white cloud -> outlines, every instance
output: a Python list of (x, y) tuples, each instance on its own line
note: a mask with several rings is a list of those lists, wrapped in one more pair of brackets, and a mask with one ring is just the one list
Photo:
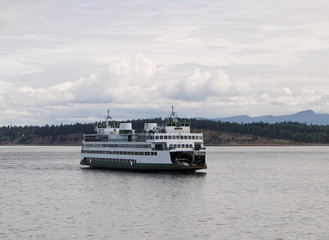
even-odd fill
[(292, 91), (288, 88), (284, 87), (286, 88), (283, 88), (284, 93), (288, 95), (291, 95), (292, 93)]
[(204, 100), (209, 97), (219, 95), (230, 95), (233, 90), (232, 85), (234, 84), (230, 81), (229, 76), (222, 70), (207, 71), (209, 70), (202, 71), (200, 68), (197, 68), (187, 73), (188, 75), (182, 77), (182, 79), (179, 79), (173, 82), (163, 82), (162, 90), (163, 88), (165, 93), (167, 97), (173, 97), (177, 99), (186, 100), (194, 100), (192, 101), (200, 100)]
[[(303, 104), (308, 109), (312, 109), (311, 104), (319, 104), (328, 96), (324, 90), (303, 90), (297, 87), (294, 91), (290, 87), (277, 85), (280, 81), (276, 83), (271, 79), (267, 82), (256, 81), (251, 79), (235, 78), (230, 77), (231, 69), (226, 70), (198, 65), (190, 64), (183, 66), (160, 66), (150, 59), (142, 55), (138, 55), (122, 59), (99, 72), (72, 81), (68, 81), (46, 87), (35, 88), (25, 85), (19, 88), (3, 91), (0, 96), (3, 100), (2, 111), (10, 119), (19, 117), (18, 112), (22, 111), (25, 120), (35, 118), (35, 112), (41, 115), (53, 116), (52, 121), (71, 121), (75, 119), (83, 119), (87, 121), (96, 118), (80, 111), (92, 108), (100, 112), (109, 107), (119, 113), (118, 118), (135, 118), (135, 113), (142, 109), (150, 109), (154, 111), (151, 115), (157, 113), (164, 117), (162, 111), (166, 112), (172, 104), (182, 109), (183, 115), (189, 113), (191, 117), (196, 115), (214, 117), (240, 114), (261, 115), (263, 111), (268, 113), (270, 107), (271, 113), (280, 113), (285, 106), (290, 106), (286, 113), (291, 113), (292, 109), (299, 110), (299, 104)], [(141, 116), (139, 112), (136, 117), (149, 117), (144, 111)], [(78, 113), (82, 115), (78, 117), (73, 116)], [(128, 112), (134, 112), (131, 117)], [(253, 87), (254, 83), (258, 87)], [(175, 79), (176, 75), (180, 78)]]
[[(94, 119), (97, 114), (111, 105), (121, 118), (128, 118), (141, 116), (146, 117), (161, 114), (173, 105), (184, 114), (214, 117), (244, 114), (256, 115), (291, 113), (309, 108), (321, 112), (328, 112), (328, 77), (327, 59), (329, 52), (329, 5), (327, 1), (295, 0), (290, 1), (248, 0), (226, 1), (165, 1), (155, 2), (133, 1), (65, 1), (61, 0), (47, 1), (15, 1), (1, 0), (0, 15), (0, 124), (25, 122), (29, 124), (75, 119)], [(18, 113), (24, 113), (24, 118), (20, 118)]]
[(143, 56), (143, 55), (140, 54), (135, 56), (127, 58), (128, 59), (123, 59), (109, 67), (109, 70), (111, 73), (120, 77), (126, 77), (130, 79), (141, 77), (149, 78), (153, 76), (156, 72), (157, 68), (157, 64), (152, 60)]

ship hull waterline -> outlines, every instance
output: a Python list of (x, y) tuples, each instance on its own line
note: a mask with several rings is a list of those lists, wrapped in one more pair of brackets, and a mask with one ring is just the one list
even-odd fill
[(81, 160), (81, 166), (82, 166), (95, 169), (100, 169), (115, 170), (126, 171), (147, 172), (195, 172), (196, 170), (200, 170), (207, 169), (207, 165), (205, 164), (201, 166), (186, 166), (171, 164), (138, 164), (138, 163), (133, 165), (125, 164), (103, 164), (85, 163)]

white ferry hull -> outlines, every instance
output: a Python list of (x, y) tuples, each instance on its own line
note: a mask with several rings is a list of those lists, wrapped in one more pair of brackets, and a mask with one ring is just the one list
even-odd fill
[[(176, 152), (178, 151), (159, 151), (152, 154), (143, 153), (143, 156), (139, 151), (139, 155), (130, 156), (125, 154), (124, 156), (117, 154), (104, 154), (86, 153), (82, 153), (80, 164), (86, 166), (93, 168), (100, 168), (118, 170), (148, 171), (151, 172), (191, 172), (207, 168), (205, 161), (205, 152), (201, 151), (203, 153), (199, 161), (192, 162), (196, 159), (195, 154), (200, 154), (200, 151), (194, 153), (193, 151), (189, 151), (190, 155), (190, 160), (188, 163), (187, 161), (181, 162), (175, 160), (175, 154), (181, 154), (182, 151)], [(101, 153), (105, 153), (107, 149), (102, 149)], [(119, 152), (124, 152), (122, 151), (116, 151)]]

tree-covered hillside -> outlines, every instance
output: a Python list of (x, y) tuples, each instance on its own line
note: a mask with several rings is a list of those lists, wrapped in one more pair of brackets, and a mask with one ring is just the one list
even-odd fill
[(255, 123), (243, 124), (224, 122), (218, 122), (207, 120), (191, 120), (191, 124), (196, 128), (211, 130), (216, 131), (223, 131), (235, 133), (246, 134), (271, 138), (290, 140), (298, 142), (311, 143), (329, 143), (329, 126), (309, 125), (293, 122), (285, 122), (273, 124), (265, 123)]
[[(214, 132), (213, 134), (224, 132), (229, 133), (251, 135), (255, 137), (263, 137), (275, 139), (282, 139), (302, 143), (310, 143), (325, 144), (329, 143), (329, 126), (309, 125), (291, 122), (286, 122), (273, 124), (263, 123), (257, 123), (241, 124), (208, 120), (186, 119), (180, 119), (180, 121), (191, 123), (191, 127), (192, 131), (196, 129), (199, 131), (205, 130)], [(77, 123), (75, 124), (66, 125), (24, 126), (4, 126), (0, 128), (0, 144), (9, 144), (13, 143), (18, 144), (57, 144), (59, 143), (64, 144), (68, 142), (75, 144), (81, 143), (82, 133), (93, 133), (94, 125), (96, 125), (91, 123), (85, 124)], [(163, 123), (166, 121), (159, 119), (140, 119), (131, 121), (136, 132), (142, 132), (143, 130), (144, 122), (152, 122)]]
[(64, 142), (72, 139), (68, 139), (68, 135), (76, 135), (74, 140), (77, 142), (81, 140), (82, 136), (82, 133), (93, 133), (94, 128), (93, 124), (85, 124), (75, 123), (77, 124), (63, 125), (56, 125), (34, 126), (4, 126), (0, 128), (0, 144), (4, 144), (13, 142), (20, 144), (28, 144), (33, 142), (38, 137), (40, 144), (51, 144), (57, 142)]

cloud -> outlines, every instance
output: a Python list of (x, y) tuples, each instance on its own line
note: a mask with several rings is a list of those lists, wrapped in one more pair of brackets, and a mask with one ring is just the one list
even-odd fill
[(38, 107), (46, 109), (52, 106), (91, 103), (125, 103), (140, 103), (154, 100), (156, 88), (155, 85), (156, 81), (152, 77), (157, 71), (157, 64), (152, 60), (141, 55), (137, 55), (129, 58), (123, 59), (105, 69), (98, 74), (91, 74), (86, 77), (82, 77), (76, 80), (64, 82), (47, 87), (43, 87), (35, 88), (25, 85), (19, 88), (13, 88), (2, 92), (0, 96), (4, 99), (7, 104), (16, 109), (31, 106)]
[(288, 95), (291, 95), (292, 93), (292, 91), (288, 88), (284, 87), (286, 88), (283, 88), (284, 93)]
[[(2, 99), (1, 112), (5, 119), (15, 119), (29, 121), (36, 121), (37, 116), (49, 116), (49, 121), (61, 122), (70, 121), (75, 119), (89, 121), (97, 118), (87, 113), (99, 114), (109, 107), (118, 113), (116, 117), (124, 119), (136, 117), (165, 116), (163, 112), (172, 105), (179, 109), (183, 109), (183, 116), (189, 117), (194, 116), (205, 116), (214, 117), (232, 115), (237, 113), (244, 114), (259, 115), (262, 111), (267, 112), (270, 105), (273, 113), (282, 111), (283, 106), (290, 106), (290, 113), (294, 109), (299, 110), (298, 104), (303, 104), (312, 110), (311, 104), (319, 104), (329, 96), (324, 90), (308, 90), (297, 88), (293, 90), (288, 86), (281, 86), (269, 79), (272, 84), (259, 80), (245, 79), (233, 75), (234, 68), (223, 69), (192, 64), (165, 66), (167, 65), (159, 65), (153, 60), (141, 54), (122, 59), (104, 68), (99, 72), (90, 74), (71, 81), (67, 81), (50, 86), (37, 88), (26, 85), (19, 88), (11, 88), (0, 92), (0, 98)], [(142, 111), (142, 109), (150, 109), (153, 113)], [(257, 88), (250, 85), (253, 81), (257, 84)]]
[(157, 69), (157, 63), (154, 61), (140, 54), (135, 56), (124, 59), (123, 59), (109, 67), (109, 72), (113, 74), (115, 78), (115, 76), (117, 76), (121, 78), (126, 78), (133, 81), (134, 79), (143, 78), (147, 79), (150, 78), (156, 73)]
[[(93, 109), (100, 112), (109, 107), (118, 112), (124, 111), (117, 116), (121, 118), (131, 118), (128, 113), (134, 111), (133, 115), (137, 114), (135, 109), (153, 109), (153, 114), (158, 114), (173, 105), (194, 117), (197, 113), (214, 117), (239, 113), (256, 115), (262, 111), (268, 111), (268, 107), (271, 106), (271, 111), (278, 112), (285, 106), (298, 110), (298, 104), (303, 104), (311, 109), (310, 104), (319, 103), (329, 96), (322, 90), (302, 90), (298, 88), (292, 89), (288, 86), (282, 86), (270, 79), (271, 85), (267, 82), (238, 77), (233, 74), (234, 68), (221, 69), (217, 67), (210, 67), (192, 64), (165, 66), (167, 65), (159, 65), (153, 60), (141, 54), (128, 57), (104, 67), (102, 71), (90, 74), (71, 81), (67, 81), (50, 86), (37, 88), (26, 85), (19, 88), (2, 91), (0, 95), (2, 102), (2, 113), (6, 113), (7, 119), (19, 117), (23, 114), (18, 114), (20, 109), (27, 120), (34, 118), (35, 113), (54, 117), (53, 121), (71, 121), (75, 119), (83, 119), (87, 121), (96, 118), (80, 111)], [(140, 117), (149, 117), (145, 111)], [(253, 87), (252, 81), (259, 87)], [(75, 118), (73, 114), (80, 114)]]
[[(326, 0), (258, 1), (249, 0), (225, 1), (161, 1), (149, 2), (128, 0), (119, 2), (99, 0), (93, 1), (12, 1), (4, 0), (1, 5), (0, 14), (0, 123), (28, 123), (62, 121), (76, 119), (94, 119), (110, 105), (120, 118), (162, 116), (167, 108), (174, 105), (188, 116), (220, 117), (243, 114), (255, 115), (291, 113), (306, 109), (327, 113), (329, 92), (327, 59), (329, 52), (329, 19), (328, 15), (329, 5)], [(18, 113), (24, 113), (24, 118)]]
[(232, 83), (229, 78), (227, 74), (222, 70), (207, 71), (203, 71), (199, 68), (194, 69), (181, 79), (173, 82), (172, 83), (164, 82), (162, 87), (165, 91), (166, 96), (171, 97), (178, 99), (185, 100), (204, 100), (208, 97), (218, 95), (220, 94), (225, 95), (230, 94)]
[[(110, 104), (118, 105), (122, 104), (127, 108), (135, 108), (135, 106), (155, 106), (172, 105), (164, 102), (173, 97), (180, 101), (189, 101), (204, 100), (210, 96), (222, 94), (229, 90), (232, 84), (227, 74), (221, 70), (208, 71), (198, 68), (194, 69), (190, 67), (184, 70), (183, 73), (175, 72), (178, 69), (163, 66), (159, 67), (157, 63), (151, 59), (140, 54), (135, 56), (129, 57), (112, 64), (98, 74), (91, 74), (86, 77), (82, 77), (76, 80), (64, 82), (47, 87), (41, 87), (37, 88), (26, 85), (19, 88), (4, 91), (1, 95), (7, 104), (13, 108), (18, 109), (29, 109), (32, 105), (31, 112), (31, 116), (35, 108), (39, 108), (45, 111), (56, 110), (58, 106), (72, 106), (72, 104)], [(178, 73), (184, 77), (179, 81), (174, 81), (172, 77)], [(165, 77), (169, 75), (170, 81)]]

